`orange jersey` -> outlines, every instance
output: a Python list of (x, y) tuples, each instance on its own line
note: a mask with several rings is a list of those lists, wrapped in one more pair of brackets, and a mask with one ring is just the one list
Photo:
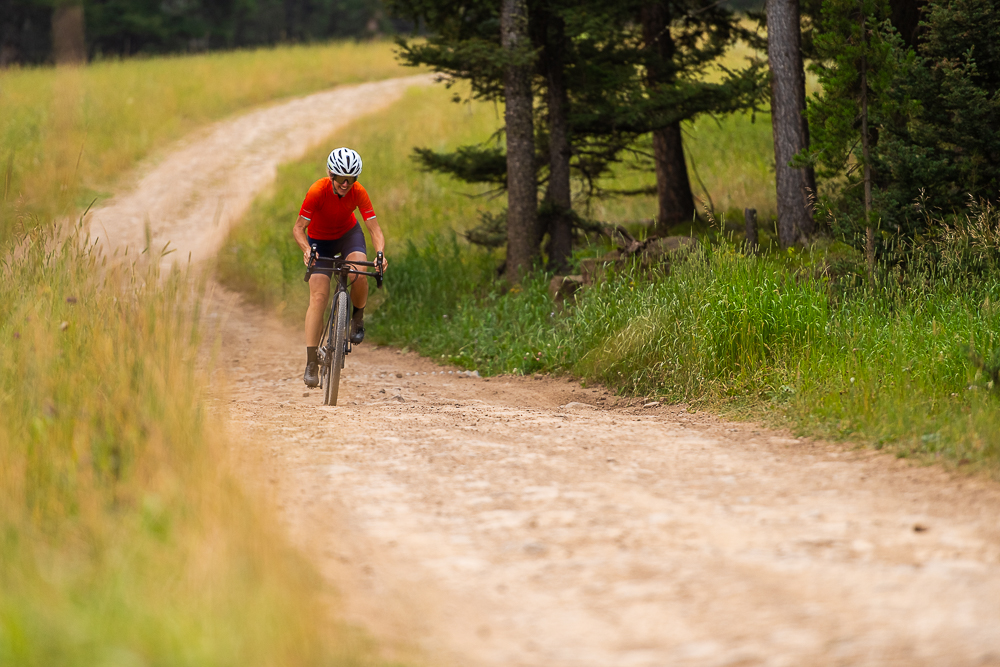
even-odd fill
[(346, 195), (341, 197), (334, 192), (330, 178), (322, 178), (311, 186), (303, 202), (299, 215), (308, 220), (307, 230), (310, 238), (322, 240), (331, 240), (340, 238), (358, 223), (354, 215), (354, 209), (359, 209), (364, 221), (376, 217), (368, 195), (361, 183), (355, 182)]

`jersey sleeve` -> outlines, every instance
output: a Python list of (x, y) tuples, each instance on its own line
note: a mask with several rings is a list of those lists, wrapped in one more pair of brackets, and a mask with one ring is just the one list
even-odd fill
[(317, 209), (320, 205), (323, 179), (320, 179), (311, 186), (307, 193), (300, 210), (299, 215), (304, 218), (311, 221)]
[(357, 207), (362, 217), (366, 221), (376, 216), (369, 197), (366, 190), (359, 184), (357, 184), (358, 189), (357, 198)]

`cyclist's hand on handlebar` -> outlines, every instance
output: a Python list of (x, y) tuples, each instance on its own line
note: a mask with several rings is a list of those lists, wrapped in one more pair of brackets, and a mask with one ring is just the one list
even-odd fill
[(303, 259), (305, 267), (311, 267), (312, 263), (312, 250), (306, 250), (303, 254)]
[[(381, 265), (380, 269), (382, 273), (384, 273), (388, 264), (387, 260), (384, 255), (384, 253), (383, 252), (381, 259)], [(378, 258), (376, 258), (376, 263), (378, 262)]]

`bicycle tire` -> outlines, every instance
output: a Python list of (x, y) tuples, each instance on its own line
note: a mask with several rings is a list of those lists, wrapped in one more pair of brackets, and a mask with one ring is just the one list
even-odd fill
[(319, 368), (320, 382), (320, 387), (325, 392), (328, 382), (330, 365), (327, 353), (327, 341), (329, 334), (332, 330), (331, 323), (333, 312), (327, 318), (326, 325), (322, 331), (318, 347), (318, 351), (320, 356)]
[(324, 394), (324, 405), (337, 405), (340, 377), (344, 362), (346, 344), (347, 318), (347, 307), (348, 297), (345, 292), (338, 291), (336, 294), (332, 312), (331, 311), (329, 341), (332, 343), (330, 353), (327, 358), (329, 369)]

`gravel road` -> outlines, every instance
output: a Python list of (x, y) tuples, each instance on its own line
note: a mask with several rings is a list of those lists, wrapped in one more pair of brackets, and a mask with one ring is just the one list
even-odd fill
[[(323, 407), (321, 393), (302, 387), (302, 334), (215, 288), (207, 312), (222, 337), (222, 371), (216, 375), (216, 393), (227, 407), (240, 456), (264, 456), (263, 481), (248, 478), (248, 487), (275, 498), (291, 535), (340, 593), (349, 618), (370, 630), (392, 653), (425, 665), (587, 667), (757, 665), (1000, 665), (1000, 487), (993, 482), (910, 465), (884, 455), (801, 439), (750, 424), (729, 423), (676, 406), (632, 407), (604, 391), (559, 378), (470, 378), (411, 354), (362, 344), (348, 359), (339, 407)], [(91, 229), (113, 243), (143, 247), (146, 225), (155, 248), (169, 240), (182, 260), (211, 258), (229, 227), (273, 177), (275, 167), (319, 141), (354, 113), (388, 104), (426, 77), (353, 86), (267, 108), (206, 129), (145, 169), (138, 187), (93, 214)]]

